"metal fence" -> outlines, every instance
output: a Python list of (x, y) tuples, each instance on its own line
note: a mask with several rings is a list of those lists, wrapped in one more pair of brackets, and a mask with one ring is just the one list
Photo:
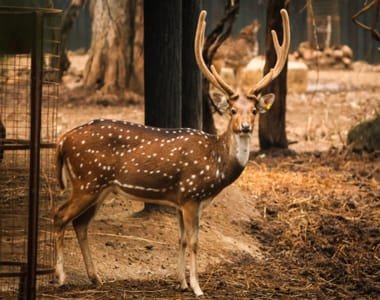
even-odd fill
[(60, 12), (56, 10), (0, 7), (0, 181), (0, 299), (19, 298), (34, 299), (37, 288), (51, 280), (53, 275), (55, 258), (54, 249), (52, 210), (54, 206), (54, 191), (56, 186), (54, 170), (54, 144), (56, 139), (58, 95), (59, 91), (59, 40)]

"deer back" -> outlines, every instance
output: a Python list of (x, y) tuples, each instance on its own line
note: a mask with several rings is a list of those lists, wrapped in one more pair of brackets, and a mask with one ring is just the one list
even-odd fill
[(163, 129), (136, 124), (124, 121), (99, 119), (92, 121), (82, 126), (76, 128), (63, 135), (60, 140), (58, 150), (58, 159), (66, 164), (71, 181), (74, 183), (73, 188), (87, 193), (100, 193), (102, 189), (111, 185), (117, 185), (129, 194), (142, 198), (153, 199), (163, 199), (171, 201), (185, 201), (189, 199), (196, 199), (200, 200), (211, 197), (217, 193), (236, 178), (243, 168), (231, 173), (228, 148), (225, 142), (220, 137), (192, 129)]

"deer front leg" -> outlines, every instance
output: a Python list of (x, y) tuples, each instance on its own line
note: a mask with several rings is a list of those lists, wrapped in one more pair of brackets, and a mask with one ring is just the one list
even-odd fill
[(82, 254), (86, 268), (87, 273), (89, 278), (91, 282), (97, 285), (102, 285), (102, 280), (98, 275), (90, 253), (88, 241), (88, 228), (89, 224), (95, 215), (100, 205), (98, 204), (89, 208), (88, 210), (72, 221), (73, 226), (75, 230), (78, 241)]
[(190, 201), (186, 203), (182, 210), (185, 228), (185, 235), (186, 233), (187, 242), (190, 247), (190, 285), (193, 291), (197, 297), (202, 296), (203, 293), (199, 285), (198, 279), (197, 268), (197, 261), (198, 239), (199, 226), (200, 212), (200, 203), (195, 201)]
[(180, 289), (183, 291), (188, 289), (188, 285), (186, 279), (185, 271), (186, 271), (185, 257), (187, 244), (186, 237), (184, 233), (185, 230), (183, 216), (182, 211), (178, 209), (177, 211), (177, 215), (179, 230), (179, 246), (178, 267), (178, 279), (180, 283)]

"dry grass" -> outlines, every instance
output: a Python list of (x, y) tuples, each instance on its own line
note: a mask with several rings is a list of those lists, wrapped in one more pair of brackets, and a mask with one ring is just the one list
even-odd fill
[[(244, 189), (252, 190), (253, 195), (257, 196), (257, 209), (262, 212), (262, 218), (248, 223), (248, 231), (260, 241), (268, 256), (270, 268), (278, 277), (278, 281), (268, 281), (266, 285), (271, 289), (278, 289), (286, 295), (308, 297), (351, 297), (352, 295), (374, 297), (380, 293), (380, 191), (379, 187), (380, 171), (380, 155), (376, 154), (360, 156), (334, 153), (324, 153), (318, 158), (311, 155), (285, 159), (268, 159), (255, 165), (259, 172), (247, 172), (238, 183)], [(254, 185), (248, 183), (253, 181), (261, 183)]]

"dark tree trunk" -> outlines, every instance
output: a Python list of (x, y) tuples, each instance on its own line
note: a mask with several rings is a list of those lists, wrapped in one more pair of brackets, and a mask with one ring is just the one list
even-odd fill
[[(1, 120), (0, 118), (0, 146), (3, 144), (6, 137), (6, 129)], [(4, 151), (1, 147), (0, 148), (0, 164), (2, 160), (3, 159)]]
[[(145, 65), (144, 69), (145, 87), (145, 123), (152, 126), (168, 128), (172, 128), (181, 127), (182, 83), (182, 1), (174, 0), (156, 1), (158, 0), (145, 0), (144, 5), (144, 55)], [(144, 212), (158, 209), (157, 205), (149, 204), (145, 204)]]
[[(262, 93), (274, 93), (276, 96), (275, 101), (271, 109), (265, 114), (260, 115), (259, 126), (259, 134), (260, 150), (268, 150), (272, 148), (277, 148), (288, 149), (288, 143), (285, 128), (286, 103), (287, 85), (287, 63), (286, 63), (281, 73)], [(282, 23), (280, 12), (282, 8), (288, 9), (288, 0), (269, 0), (267, 10), (266, 43), (266, 63), (264, 69), (264, 75), (274, 66), (277, 59), (270, 31), (274, 29), (277, 33), (280, 44), (283, 38)]]
[(181, 75), (182, 71), (181, 67), (182, 63), (181, 49), (182, 43), (182, 8), (181, 1), (175, 0), (155, 1), (157, 0), (146, 0), (144, 3), (144, 40), (145, 46), (144, 55), (145, 65), (144, 69), (145, 85), (145, 124), (153, 126), (171, 128), (181, 126), (181, 110), (182, 80)]
[(201, 85), (202, 85), (200, 72), (195, 60), (194, 47), (194, 43), (195, 31), (200, 10), (200, 0), (196, 0), (194, 1), (183, 1), (183, 26), (182, 57), (182, 127), (188, 127), (198, 129), (202, 129), (202, 102)]
[(202, 127), (203, 131), (212, 134), (216, 134), (217, 130), (214, 121), (211, 100), (209, 94), (208, 96), (209, 90), (209, 84), (205, 78), (203, 81), (203, 85), (202, 89), (203, 91), (202, 100)]

